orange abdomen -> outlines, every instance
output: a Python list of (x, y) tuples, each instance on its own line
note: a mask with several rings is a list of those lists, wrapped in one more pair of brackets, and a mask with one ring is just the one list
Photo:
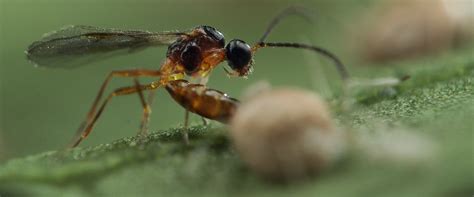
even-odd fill
[(232, 117), (236, 110), (239, 103), (239, 101), (233, 98), (232, 98), (221, 92), (213, 89), (207, 89), (204, 85), (196, 84), (191, 84), (184, 80), (178, 80), (174, 81), (170, 81), (166, 86), (166, 89), (176, 102), (177, 102), (186, 109), (192, 112), (209, 119), (216, 120), (223, 123), (227, 123), (230, 118)]

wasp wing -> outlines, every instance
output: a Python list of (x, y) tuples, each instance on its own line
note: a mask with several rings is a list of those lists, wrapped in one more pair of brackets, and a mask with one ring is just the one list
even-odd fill
[(29, 60), (39, 66), (50, 67), (74, 67), (112, 56), (138, 51), (147, 47), (168, 45), (172, 43), (180, 37), (187, 34), (180, 32), (153, 32), (137, 30), (123, 30), (111, 28), (105, 28), (89, 26), (69, 26), (62, 29), (44, 35), (42, 39), (31, 44), (25, 52)]

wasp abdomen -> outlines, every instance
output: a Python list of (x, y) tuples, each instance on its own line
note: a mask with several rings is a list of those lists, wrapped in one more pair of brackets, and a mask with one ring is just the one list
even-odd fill
[(166, 89), (176, 102), (188, 110), (201, 116), (214, 120), (225, 123), (232, 117), (236, 110), (239, 103), (237, 99), (232, 98), (228, 96), (224, 93), (217, 90), (207, 88), (206, 86), (198, 84), (192, 84), (185, 80), (178, 80), (174, 81), (170, 81), (166, 86)]

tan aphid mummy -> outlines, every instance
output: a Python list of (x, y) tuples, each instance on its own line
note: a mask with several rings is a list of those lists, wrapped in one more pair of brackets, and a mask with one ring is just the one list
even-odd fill
[(231, 136), (235, 146), (242, 159), (251, 169), (264, 177), (281, 180), (300, 179), (320, 172), (329, 167), (340, 158), (345, 149), (346, 139), (335, 127), (325, 102), (318, 96), (311, 92), (297, 89), (283, 88), (274, 90), (268, 90), (242, 103), (231, 122)]

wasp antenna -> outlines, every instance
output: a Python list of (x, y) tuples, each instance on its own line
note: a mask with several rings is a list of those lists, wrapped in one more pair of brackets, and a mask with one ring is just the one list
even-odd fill
[(300, 16), (305, 19), (311, 23), (313, 23), (314, 20), (313, 13), (309, 10), (300, 6), (291, 6), (287, 8), (286, 8), (282, 11), (270, 21), (269, 25), (268, 25), (266, 30), (263, 35), (259, 40), (259, 42), (264, 42), (270, 33), (279, 22), (283, 19), (287, 17), (292, 15), (296, 15)]
[(348, 80), (349, 76), (348, 72), (345, 66), (334, 54), (323, 48), (306, 44), (298, 43), (269, 43), (261, 42), (256, 45), (258, 49), (259, 48), (271, 47), (292, 48), (296, 48), (310, 50), (322, 55), (332, 60), (334, 63), (338, 72), (344, 82)]

